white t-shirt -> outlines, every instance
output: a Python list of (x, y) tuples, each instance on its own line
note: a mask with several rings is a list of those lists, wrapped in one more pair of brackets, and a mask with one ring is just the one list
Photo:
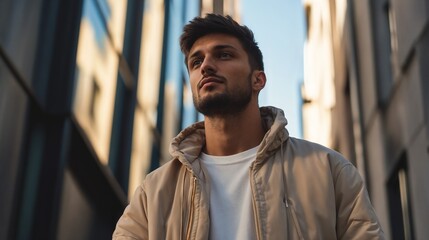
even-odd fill
[(211, 220), (210, 231), (210, 240), (244, 239), (249, 240), (256, 239), (255, 223), (254, 225), (251, 191), (249, 176), (249, 168), (255, 157), (259, 146), (253, 148), (237, 154), (228, 156), (213, 156), (201, 153), (200, 158), (201, 162), (207, 170), (211, 181), (210, 192), (210, 216)]

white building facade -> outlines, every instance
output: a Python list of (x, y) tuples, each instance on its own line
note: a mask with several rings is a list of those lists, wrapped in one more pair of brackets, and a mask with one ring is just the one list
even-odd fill
[(421, 0), (375, 0), (371, 1), (351, 0), (305, 0), (304, 5), (306, 10), (308, 31), (305, 52), (303, 95), (303, 119), (304, 137), (336, 149), (343, 154), (355, 164), (366, 181), (371, 199), (386, 233), (387, 239), (428, 239), (429, 229), (425, 226), (429, 219), (429, 140), (429, 71), (427, 67), (429, 60), (429, 1)]

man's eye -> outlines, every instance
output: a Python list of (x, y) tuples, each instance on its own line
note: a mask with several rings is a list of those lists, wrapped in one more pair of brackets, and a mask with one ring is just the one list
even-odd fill
[(222, 52), (220, 55), (220, 58), (223, 59), (227, 59), (231, 58), (232, 55), (230, 53), (226, 52)]
[(201, 64), (202, 62), (202, 60), (200, 59), (196, 59), (192, 61), (191, 64), (192, 67), (195, 67)]

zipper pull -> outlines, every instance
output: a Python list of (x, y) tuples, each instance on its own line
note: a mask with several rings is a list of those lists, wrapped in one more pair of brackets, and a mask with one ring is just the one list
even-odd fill
[(283, 199), (283, 203), (284, 202), (286, 207), (288, 208), (289, 206), (287, 199), (287, 198), (284, 197)]

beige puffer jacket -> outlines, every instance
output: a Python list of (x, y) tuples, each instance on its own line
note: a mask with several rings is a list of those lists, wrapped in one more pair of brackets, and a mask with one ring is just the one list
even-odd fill
[[(255, 160), (249, 170), (252, 191), (254, 218), (256, 225), (255, 231), (258, 239), (324, 239), (328, 240), (339, 239), (384, 239), (382, 231), (363, 182), (355, 167), (336, 152), (313, 143), (289, 137), (285, 127), (287, 123), (282, 110), (272, 107), (264, 107), (259, 110), (268, 130), (262, 141)], [(119, 220), (112, 239), (208, 239), (210, 222), (209, 210), (209, 181), (197, 159), (205, 142), (204, 133), (204, 124), (199, 122), (184, 130), (173, 140), (170, 151), (173, 159), (158, 169), (148, 174), (144, 182), (136, 191), (130, 203)]]

